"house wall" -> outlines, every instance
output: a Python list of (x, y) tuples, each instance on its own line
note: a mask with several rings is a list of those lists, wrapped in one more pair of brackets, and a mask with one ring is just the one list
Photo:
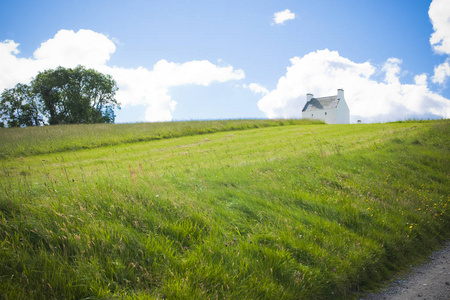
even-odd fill
[(333, 109), (329, 109), (319, 110), (312, 111), (302, 112), (302, 118), (307, 119), (323, 120), (324, 121), (328, 124), (336, 124), (337, 122), (337, 110), (338, 109), (334, 108)]
[(336, 108), (337, 112), (336, 124), (349, 124), (350, 122), (349, 113), (349, 109), (344, 98), (341, 98), (339, 103)]

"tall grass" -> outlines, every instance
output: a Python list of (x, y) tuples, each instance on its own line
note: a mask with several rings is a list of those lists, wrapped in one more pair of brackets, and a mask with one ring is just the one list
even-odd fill
[(324, 123), (320, 121), (291, 119), (275, 119), (271, 120), (265, 119), (254, 120), (250, 119), (238, 119), (234, 120), (194, 121), (126, 124), (94, 124), (66, 125), (37, 127), (0, 129), (0, 158), (22, 156), (69, 151), (75, 151), (81, 149), (87, 149), (120, 144), (155, 140), (194, 135), (226, 131), (243, 130), (253, 128), (260, 128), (272, 126), (317, 124)]
[(449, 236), (450, 215), (449, 150), (450, 125), (447, 120), (425, 123), (402, 123), (359, 125), (315, 126), (297, 125), (212, 133), (186, 137), (0, 160), (0, 297), (24, 299), (60, 298), (75, 299), (91, 298), (184, 299), (330, 299), (351, 297), (353, 291), (369, 288), (428, 252)]

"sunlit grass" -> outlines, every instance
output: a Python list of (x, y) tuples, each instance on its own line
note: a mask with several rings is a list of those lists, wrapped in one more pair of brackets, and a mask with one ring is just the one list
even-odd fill
[(138, 298), (201, 299), (216, 298), (239, 299), (320, 299), (348, 298), (352, 291), (369, 287), (436, 247), (449, 236), (449, 129), (449, 121), (358, 125), (296, 125), (211, 133), (145, 142), (121, 144), (91, 149), (26, 156), (0, 160), (0, 298)]
[(194, 121), (126, 124), (88, 124), (51, 126), (20, 128), (0, 128), (0, 158), (23, 156), (69, 151), (75, 151), (81, 149), (89, 149), (113, 145), (163, 139), (225, 131), (243, 130), (251, 128), (260, 128), (274, 126), (309, 124), (323, 124), (323, 121), (311, 120), (285, 119), (274, 120), (262, 119), (255, 120), (245, 119), (230, 120)]

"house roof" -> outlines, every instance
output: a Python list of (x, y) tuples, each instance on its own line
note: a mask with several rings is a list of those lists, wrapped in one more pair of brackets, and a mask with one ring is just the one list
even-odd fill
[(305, 104), (304, 108), (303, 108), (302, 112), (319, 110), (336, 108), (340, 100), (336, 97), (338, 97), (337, 95), (335, 96), (324, 97), (318, 98), (313, 98)]

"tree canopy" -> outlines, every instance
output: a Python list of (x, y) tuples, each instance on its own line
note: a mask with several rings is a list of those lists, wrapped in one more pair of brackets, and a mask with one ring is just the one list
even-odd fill
[(113, 123), (115, 119), (114, 108), (120, 106), (115, 99), (115, 95), (118, 88), (113, 78), (109, 75), (105, 75), (92, 69), (87, 69), (81, 65), (73, 69), (60, 67), (41, 72), (33, 79), (29, 85), (19, 83), (13, 88), (4, 90), (1, 95), (0, 108), (0, 126), (16, 127), (60, 124), (101, 123)]

